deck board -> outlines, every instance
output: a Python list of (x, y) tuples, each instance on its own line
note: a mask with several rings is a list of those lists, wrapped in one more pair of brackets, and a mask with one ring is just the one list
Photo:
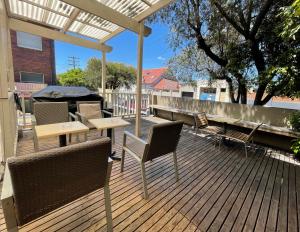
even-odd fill
[[(177, 151), (180, 181), (176, 182), (172, 156), (165, 156), (146, 163), (146, 171), (149, 194), (149, 200), (144, 200), (139, 166), (137, 162), (126, 154), (124, 173), (120, 173), (120, 162), (114, 162), (110, 181), (111, 199), (113, 215), (114, 231), (229, 231), (275, 231), (298, 231), (300, 227), (299, 219), (300, 213), (300, 169), (291, 158), (275, 159), (271, 153), (261, 149), (251, 152), (247, 159), (241, 146), (215, 148), (211, 136), (195, 135), (190, 128), (184, 127)], [(97, 190), (46, 215), (22, 227), (19, 231), (106, 231), (106, 223), (103, 190)], [(18, 144), (18, 156), (25, 155), (33, 152), (32, 132), (27, 132)], [(39, 143), (42, 150), (58, 147), (58, 139), (44, 139)], [(121, 155), (121, 149), (123, 130), (117, 128), (115, 148), (117, 155)], [(142, 120), (142, 137), (146, 138), (151, 125), (158, 121), (151, 119), (150, 121)], [(5, 231), (5, 221), (3, 216), (2, 209), (0, 209), (0, 231)], [(89, 139), (94, 139), (100, 136), (99, 132), (94, 131), (89, 134)], [(130, 126), (126, 129), (133, 132), (135, 127)], [(84, 137), (80, 136), (81, 142)]]

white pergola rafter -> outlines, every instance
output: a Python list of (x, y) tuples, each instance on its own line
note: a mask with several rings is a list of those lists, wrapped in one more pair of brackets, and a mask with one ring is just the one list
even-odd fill
[[(156, 3), (142, 13), (138, 15), (135, 17), (133, 18), (137, 21), (140, 22), (144, 20), (155, 13), (156, 12), (162, 8), (166, 7), (168, 5), (175, 0), (160, 0), (160, 1)], [(101, 38), (101, 43), (104, 43), (122, 32), (126, 29), (123, 28), (120, 28), (115, 31), (102, 39)]]
[(62, 30), (62, 32), (66, 32), (71, 26), (72, 24), (79, 15), (80, 14), (80, 10), (76, 8), (72, 11), (72, 12), (69, 19), (68, 20), (64, 26)]
[[(138, 21), (127, 16), (101, 3), (94, 0), (61, 0), (64, 2), (82, 10), (88, 12), (92, 14), (100, 17), (119, 26), (132, 31), (138, 34), (139, 32), (139, 25)], [(147, 36), (151, 33), (151, 29), (149, 27), (145, 27), (144, 34), (146, 36)]]
[(9, 19), (9, 28), (16, 31), (20, 31), (28, 33), (37, 35), (43, 37), (55, 40), (57, 40), (69, 43), (76, 45), (94, 49), (99, 50), (104, 52), (108, 52), (112, 51), (112, 47), (102, 44), (83, 39), (79, 38), (51, 29), (31, 23), (16, 19)]

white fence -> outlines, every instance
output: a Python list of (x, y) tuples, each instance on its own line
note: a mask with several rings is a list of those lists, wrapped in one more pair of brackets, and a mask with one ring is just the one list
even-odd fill
[[(105, 99), (107, 108), (109, 108), (113, 109), (113, 115), (116, 116), (134, 116), (136, 113), (136, 94), (134, 93), (126, 93), (118, 92), (116, 93), (112, 92), (110, 93), (106, 93), (105, 95)], [(143, 115), (148, 115), (149, 113), (149, 108), (151, 95), (149, 94), (142, 94), (141, 111)]]

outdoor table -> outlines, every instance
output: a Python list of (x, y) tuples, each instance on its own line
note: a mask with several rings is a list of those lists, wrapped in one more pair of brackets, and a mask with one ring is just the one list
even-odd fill
[(67, 122), (50, 124), (42, 125), (38, 125), (34, 127), (34, 132), (37, 139), (38, 140), (40, 139), (54, 137), (59, 136), (59, 143), (61, 147), (66, 145), (66, 135), (70, 134), (81, 133), (87, 133), (90, 129), (82, 123), (78, 121), (73, 121), (71, 122)]
[[(107, 130), (107, 135), (111, 140), (112, 138), (112, 130), (113, 128), (124, 127), (130, 125), (130, 123), (124, 120), (119, 117), (110, 117), (112, 118), (107, 118), (91, 119), (87, 120), (98, 130)], [(116, 152), (114, 151), (113, 151), (110, 157), (114, 160), (120, 160), (120, 158), (114, 157), (114, 156)]]

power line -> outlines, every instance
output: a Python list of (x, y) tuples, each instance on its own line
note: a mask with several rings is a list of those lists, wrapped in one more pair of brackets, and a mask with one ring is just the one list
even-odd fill
[(74, 69), (79, 68), (80, 66), (80, 58), (73, 56), (69, 56), (68, 59), (68, 65), (72, 67)]

